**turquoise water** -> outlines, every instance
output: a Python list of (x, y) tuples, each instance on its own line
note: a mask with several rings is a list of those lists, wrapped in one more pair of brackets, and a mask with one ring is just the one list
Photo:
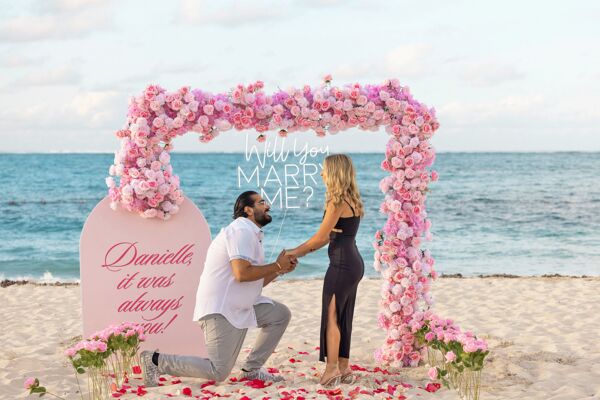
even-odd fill
[[(600, 153), (442, 153), (437, 156), (435, 166), (441, 180), (431, 185), (426, 207), (433, 224), (434, 239), (423, 246), (432, 250), (439, 273), (461, 273), (465, 275), (502, 273), (525, 275), (558, 274), (581, 275), (600, 275)], [(3, 188), (0, 197), (0, 279), (75, 280), (79, 277), (78, 240), (84, 221), (93, 208), (106, 194), (105, 179), (113, 154), (0, 154), (0, 178)], [(171, 158), (175, 173), (180, 176), (184, 192), (202, 210), (214, 236), (221, 227), (229, 223), (234, 200), (242, 190), (257, 188), (248, 184), (238, 187), (238, 165), (249, 175), (253, 165), (245, 163), (243, 154), (190, 154), (174, 153)], [(284, 211), (276, 204), (272, 210), (273, 221), (266, 229), (266, 256), (275, 248), (296, 246), (315, 232), (322, 217), (323, 185), (316, 174), (318, 184), (307, 203), (310, 191), (290, 190), (290, 204), (302, 206)], [(382, 196), (377, 183), (387, 174), (378, 167), (384, 155), (378, 154), (351, 154), (358, 171), (358, 181), (366, 208), (366, 215), (361, 224), (357, 241), (367, 267), (367, 275), (377, 275), (371, 267), (373, 255), (372, 235), (386, 220), (378, 211)], [(299, 279), (322, 276), (328, 263), (326, 248), (304, 258), (297, 270), (287, 277)], [(272, 198), (277, 185), (272, 182), (265, 188)]]

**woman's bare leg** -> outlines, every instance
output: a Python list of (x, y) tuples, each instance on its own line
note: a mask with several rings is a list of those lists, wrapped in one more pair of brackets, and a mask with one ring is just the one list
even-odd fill
[(328, 307), (328, 319), (326, 333), (327, 352), (326, 363), (326, 368), (320, 379), (321, 384), (325, 383), (334, 376), (340, 375), (340, 370), (338, 366), (338, 362), (340, 339), (340, 331), (337, 319), (336, 311), (335, 294), (332, 298)]

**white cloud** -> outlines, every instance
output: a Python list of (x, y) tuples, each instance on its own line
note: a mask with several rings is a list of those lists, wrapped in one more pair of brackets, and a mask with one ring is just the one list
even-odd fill
[(50, 127), (56, 129), (88, 129), (99, 128), (111, 130), (117, 130), (124, 124), (127, 110), (128, 95), (115, 91), (88, 91), (74, 93), (71, 97), (61, 96), (63, 100), (49, 99), (52, 95), (45, 94), (35, 98), (24, 107), (18, 105), (1, 109), (0, 120), (4, 121), (3, 129), (46, 129)]
[[(116, 129), (122, 125), (122, 123), (115, 124), (119, 115), (126, 115), (126, 99), (119, 93), (115, 91), (104, 91), (102, 92), (84, 92), (77, 95), (65, 106), (65, 111), (79, 117), (83, 121), (87, 121), (86, 127), (99, 127), (103, 126), (112, 127)], [(124, 109), (119, 107), (124, 105)]]
[(547, 108), (545, 98), (540, 95), (519, 95), (515, 96), (508, 96), (497, 99), (481, 102), (452, 101), (437, 107), (437, 114), (440, 120), (445, 120), (462, 124), (470, 124), (501, 119), (507, 121), (514, 120), (518, 118), (526, 117), (530, 118), (535, 115), (543, 114)]
[(427, 44), (411, 44), (397, 47), (389, 51), (385, 57), (385, 66), (386, 72), (392, 76), (399, 76), (404, 78), (417, 77), (428, 74), (427, 59), (430, 55), (431, 51), (431, 46)]
[(82, 79), (80, 72), (71, 67), (61, 67), (54, 69), (43, 69), (34, 71), (17, 80), (13, 84), (9, 85), (12, 87), (27, 86), (38, 86), (61, 85), (74, 85), (80, 83)]
[(281, 2), (273, 2), (261, 3), (249, 1), (241, 1), (229, 2), (225, 5), (223, 1), (217, 2), (213, 2), (197, 0), (183, 0), (181, 4), (180, 15), (180, 20), (189, 24), (214, 24), (227, 26), (258, 23), (282, 17), (285, 13)]
[(341, 80), (345, 82), (350, 81), (354, 81), (358, 79), (363, 79), (365, 75), (369, 74), (373, 69), (373, 65), (366, 63), (358, 63), (356, 64), (342, 64), (335, 68), (332, 72), (332, 77), (336, 80)]
[(430, 74), (427, 64), (430, 53), (431, 46), (426, 44), (403, 45), (385, 52), (382, 57), (372, 62), (344, 62), (330, 69), (335, 82), (342, 83), (353, 81), (365, 81), (365, 79), (384, 79), (392, 77), (399, 77), (405, 80), (409, 78), (421, 77)]
[(45, 13), (41, 14), (27, 14), (5, 19), (0, 27), (0, 42), (24, 42), (56, 38), (79, 38), (95, 31), (105, 29), (113, 25), (112, 17), (105, 2), (97, 2), (87, 1), (77, 6), (59, 5), (40, 6)]
[(518, 80), (524, 78), (525, 74), (517, 70), (514, 66), (508, 65), (503, 65), (493, 61), (489, 61), (470, 66), (463, 71), (461, 75), (462, 79), (476, 86), (491, 86), (500, 84), (509, 81)]
[(15, 68), (26, 67), (34, 65), (39, 65), (42, 59), (41, 57), (30, 57), (20, 53), (4, 53), (0, 58), (0, 67), (7, 68)]
[(45, 13), (69, 13), (78, 11), (86, 9), (92, 6), (105, 5), (112, 0), (45, 0), (36, 5), (40, 10)]

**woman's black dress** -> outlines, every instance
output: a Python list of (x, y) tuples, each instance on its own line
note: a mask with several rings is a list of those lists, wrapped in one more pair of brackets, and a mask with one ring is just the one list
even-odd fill
[(353, 217), (340, 217), (334, 228), (342, 230), (342, 232), (331, 232), (328, 252), (330, 263), (324, 279), (322, 302), (322, 310), (320, 340), (320, 361), (324, 361), (327, 355), (326, 338), (328, 307), (335, 294), (337, 320), (341, 335), (339, 357), (349, 358), (351, 341), (352, 325), (356, 294), (358, 285), (364, 274), (364, 263), (356, 245), (355, 239), (360, 223), (360, 216), (354, 216), (354, 208), (348, 203), (353, 213)]

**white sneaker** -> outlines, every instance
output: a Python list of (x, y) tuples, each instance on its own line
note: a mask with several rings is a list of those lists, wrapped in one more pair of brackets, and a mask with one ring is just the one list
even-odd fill
[(154, 387), (158, 386), (159, 382), (160, 375), (159, 368), (152, 361), (153, 352), (149, 351), (143, 351), (140, 355), (143, 371), (144, 385), (147, 387)]
[(269, 372), (263, 367), (259, 368), (261, 369), (257, 369), (250, 371), (246, 371), (242, 370), (241, 378), (245, 378), (249, 380), (253, 380), (258, 379), (263, 381), (280, 382), (286, 380), (281, 376), (275, 375)]

